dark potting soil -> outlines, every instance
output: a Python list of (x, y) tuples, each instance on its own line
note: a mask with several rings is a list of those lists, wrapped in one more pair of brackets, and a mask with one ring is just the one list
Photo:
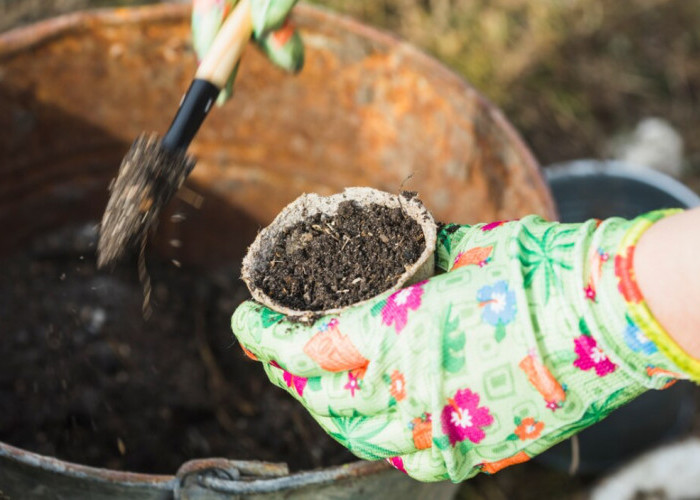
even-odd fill
[(230, 316), (237, 304), (249, 296), (237, 276), (238, 264), (232, 263), (229, 271), (211, 275), (147, 258), (153, 286), (152, 300), (153, 314), (146, 322), (142, 315), (142, 289), (137, 277), (135, 262), (127, 262), (110, 272), (98, 271), (95, 264), (95, 232), (90, 225), (75, 231), (58, 232), (37, 242), (30, 250), (0, 262), (0, 441), (28, 450), (65, 460), (109, 469), (171, 474), (186, 460), (213, 456), (289, 463), (292, 471), (352, 462), (351, 454), (325, 434), (298, 403), (268, 381), (260, 365), (244, 356), (230, 332)]
[(372, 297), (392, 287), (409, 266), (417, 261), (425, 248), (425, 239), (420, 225), (405, 214), (401, 208), (390, 208), (374, 204), (364, 207), (348, 200), (340, 204), (335, 215), (318, 214), (298, 223), (281, 233), (267, 261), (253, 277), (254, 285), (282, 304), (292, 309), (317, 311), (349, 305)]

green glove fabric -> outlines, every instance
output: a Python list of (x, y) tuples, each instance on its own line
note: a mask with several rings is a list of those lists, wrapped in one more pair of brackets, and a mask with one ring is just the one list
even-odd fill
[(644, 229), (670, 211), (650, 213), (633, 221), (613, 219), (575, 224), (550, 223), (532, 215), (516, 221), (466, 226), (448, 225), (439, 232), (436, 265), (447, 272), (332, 317), (321, 318), (310, 328), (288, 321), (282, 316), (254, 302), (243, 303), (232, 316), (232, 329), (249, 356), (262, 362), (270, 381), (292, 393), (330, 435), (362, 459), (384, 459), (416, 479), (463, 481), (479, 472), (494, 473), (503, 467), (524, 461), (599, 420), (648, 389), (663, 389), (678, 378), (688, 378), (677, 364), (644, 334), (659, 327), (645, 308), (631, 272), (634, 246)]
[[(251, 0), (251, 9), (253, 21), (253, 38), (257, 44), (274, 64), (290, 72), (297, 72), (302, 68), (304, 60), (304, 50), (302, 40), (297, 31), (289, 24), (288, 15), (298, 0)], [(223, 22), (239, 0), (193, 0), (191, 23), (194, 49), (199, 59), (203, 58), (211, 46)], [(231, 97), (238, 66), (237, 65), (220, 94), (216, 104), (221, 105)]]

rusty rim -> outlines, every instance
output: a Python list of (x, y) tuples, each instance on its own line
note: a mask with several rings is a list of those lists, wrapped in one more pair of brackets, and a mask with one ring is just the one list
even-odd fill
[[(385, 461), (372, 462), (360, 461), (314, 471), (304, 471), (288, 474), (287, 465), (262, 462), (229, 460), (216, 458), (192, 460), (184, 463), (176, 475), (163, 475), (118, 471), (72, 463), (26, 451), (0, 442), (0, 457), (47, 472), (77, 479), (124, 486), (145, 487), (155, 490), (172, 491), (177, 489), (191, 477), (195, 477), (198, 483), (218, 492), (237, 495), (263, 493), (295, 489), (308, 486), (332, 483), (344, 479), (357, 478), (385, 472), (391, 468)], [(226, 477), (214, 477), (207, 473), (213, 471), (222, 471)]]

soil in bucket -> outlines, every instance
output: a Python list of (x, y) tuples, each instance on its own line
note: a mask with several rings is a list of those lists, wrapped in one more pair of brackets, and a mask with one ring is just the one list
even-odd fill
[[(425, 248), (425, 237), (420, 225), (399, 207), (391, 208), (374, 203), (363, 206), (352, 200), (340, 202), (336, 214), (317, 213), (302, 220), (280, 232), (266, 261), (253, 274), (253, 285), (278, 303), (291, 309), (306, 311), (321, 311), (344, 307), (373, 297), (394, 286), (407, 269), (419, 259)], [(404, 193), (403, 197), (411, 197), (416, 193)]]
[(353, 456), (323, 432), (303, 408), (286, 393), (269, 383), (260, 365), (244, 356), (230, 332), (230, 316), (237, 304), (249, 296), (244, 284), (237, 277), (238, 263), (233, 262), (225, 272), (208, 274), (149, 255), (147, 260), (153, 286), (152, 300), (153, 314), (146, 322), (142, 315), (142, 288), (137, 276), (136, 263), (127, 261), (112, 271), (97, 271), (95, 260), (96, 231), (93, 225), (62, 229), (38, 239), (23, 252), (0, 261), (0, 315), (3, 335), (0, 350), (0, 441), (28, 450), (65, 460), (109, 469), (156, 473), (174, 473), (185, 460), (216, 456), (232, 458), (287, 462), (293, 471), (350, 462)]

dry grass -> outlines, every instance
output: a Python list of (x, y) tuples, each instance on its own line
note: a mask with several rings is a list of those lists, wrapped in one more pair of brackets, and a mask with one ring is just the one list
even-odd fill
[(316, 3), (350, 14), (369, 23), (395, 32), (432, 54), (463, 75), (476, 87), (501, 107), (524, 136), (543, 164), (574, 158), (605, 156), (605, 144), (612, 133), (632, 127), (641, 117), (662, 116), (681, 132), (685, 139), (690, 167), (700, 171), (700, 143), (695, 139), (700, 132), (700, 2), (684, 0), (637, 0), (622, 2), (602, 0), (387, 0), (317, 0)]
[[(502, 109), (523, 135), (542, 164), (582, 157), (604, 157), (608, 140), (612, 134), (633, 127), (640, 118), (654, 116), (666, 118), (685, 138), (690, 183), (700, 182), (700, 120), (700, 2), (692, 0), (377, 0), (306, 0), (353, 16), (369, 24), (394, 32), (430, 53), (461, 74)], [(151, 4), (158, 0), (0, 0), (0, 31), (36, 16), (38, 12), (50, 15), (87, 6)]]

